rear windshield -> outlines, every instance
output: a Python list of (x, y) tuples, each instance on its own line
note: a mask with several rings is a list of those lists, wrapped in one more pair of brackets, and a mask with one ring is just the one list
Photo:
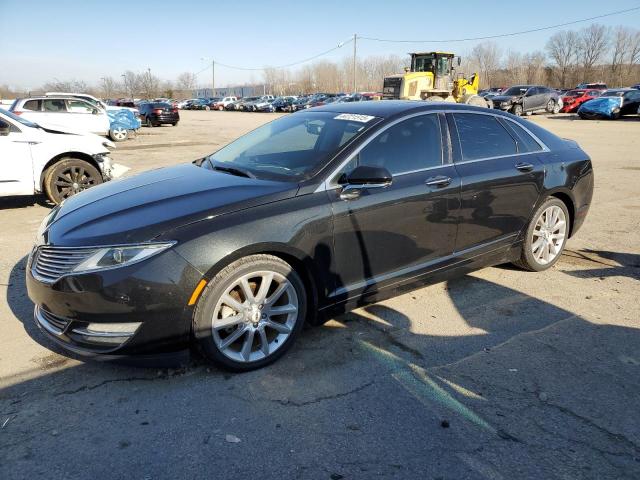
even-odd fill
[(170, 104), (166, 103), (154, 103), (152, 104), (153, 108), (166, 108), (164, 109), (170, 108), (168, 109), (172, 108)]

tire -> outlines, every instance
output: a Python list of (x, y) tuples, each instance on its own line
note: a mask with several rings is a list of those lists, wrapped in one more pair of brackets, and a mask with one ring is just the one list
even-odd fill
[(49, 200), (56, 204), (60, 203), (65, 199), (90, 187), (103, 183), (102, 174), (92, 165), (84, 160), (69, 157), (65, 157), (60, 160), (48, 168), (45, 173), (44, 180), (44, 190)]
[[(247, 371), (263, 367), (279, 359), (293, 343), (302, 330), (306, 314), (307, 304), (305, 287), (300, 277), (290, 265), (278, 257), (262, 254), (244, 257), (232, 263), (219, 272), (208, 284), (197, 304), (193, 319), (193, 335), (201, 351), (207, 359), (220, 366), (233, 371)], [(282, 313), (269, 315), (276, 309), (281, 309)], [(225, 326), (213, 326), (226, 320)], [(265, 284), (270, 275), (274, 277)], [(250, 296), (245, 293), (248, 287)]]
[(561, 109), (558, 102), (555, 102), (555, 105), (552, 113), (555, 114), (561, 113), (560, 112)]
[(210, 107), (209, 106), (205, 106), (205, 108), (203, 108), (207, 111), (210, 111)]
[(225, 109), (224, 106), (220, 105), (218, 108), (219, 111), (223, 111)]
[(154, 127), (154, 126), (150, 118), (148, 117), (146, 117), (146, 126), (150, 128)]
[(174, 127), (178, 125), (178, 122), (174, 122), (173, 124), (172, 122), (172, 126), (174, 126)]
[(522, 116), (524, 112), (523, 113), (523, 109), (522, 105), (517, 104), (512, 107), (512, 113), (517, 116)]
[(547, 103), (545, 107), (546, 112), (549, 113), (553, 113), (554, 107), (555, 107), (555, 103), (552, 98)]
[(128, 138), (129, 134), (128, 130), (124, 128), (120, 127), (116, 127), (116, 128), (110, 130), (109, 132), (109, 136), (113, 141), (118, 142), (126, 140)]
[(565, 247), (569, 234), (570, 216), (566, 206), (559, 198), (549, 197), (534, 213), (525, 233), (525, 238), (520, 259), (513, 263), (526, 270), (533, 271), (542, 271), (552, 267), (560, 258)]

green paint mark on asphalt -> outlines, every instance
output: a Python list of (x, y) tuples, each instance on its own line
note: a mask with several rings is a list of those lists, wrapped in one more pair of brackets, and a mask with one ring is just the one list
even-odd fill
[(471, 422), (493, 433), (497, 433), (497, 430), (469, 408), (455, 398), (432, 379), (424, 368), (407, 361), (388, 351), (374, 345), (366, 341), (358, 340), (360, 346), (393, 369), (391, 376), (419, 401), (429, 407), (429, 401), (434, 401), (459, 414)]

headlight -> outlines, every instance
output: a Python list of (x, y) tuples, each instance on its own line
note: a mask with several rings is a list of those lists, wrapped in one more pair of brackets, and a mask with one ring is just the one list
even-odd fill
[(166, 243), (154, 243), (135, 245), (126, 245), (101, 248), (94, 254), (74, 268), (73, 272), (84, 272), (116, 268), (137, 263), (154, 255), (158, 254), (174, 245), (175, 241)]

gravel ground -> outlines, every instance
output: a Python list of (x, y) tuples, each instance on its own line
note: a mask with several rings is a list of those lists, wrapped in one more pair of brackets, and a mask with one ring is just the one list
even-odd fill
[[(370, 479), (640, 479), (640, 417), (637, 412), (640, 395), (640, 120), (634, 117), (618, 122), (581, 121), (570, 115), (534, 116), (532, 120), (562, 136), (577, 140), (593, 158), (597, 187), (588, 220), (553, 269), (543, 273), (528, 273), (506, 266), (485, 269), (454, 281), (434, 285), (333, 319), (322, 327), (307, 329), (289, 353), (274, 366), (235, 376), (196, 361), (186, 369), (145, 369), (84, 362), (62, 355), (44, 339), (32, 322), (32, 307), (24, 287), (25, 259), (47, 207), (25, 199), (0, 200), (0, 292), (6, 299), (0, 309), (0, 478), (129, 479), (229, 478)], [(193, 160), (270, 119), (275, 115), (184, 111), (178, 127), (143, 128), (137, 138), (118, 145), (114, 160), (132, 169), (127, 174)]]

